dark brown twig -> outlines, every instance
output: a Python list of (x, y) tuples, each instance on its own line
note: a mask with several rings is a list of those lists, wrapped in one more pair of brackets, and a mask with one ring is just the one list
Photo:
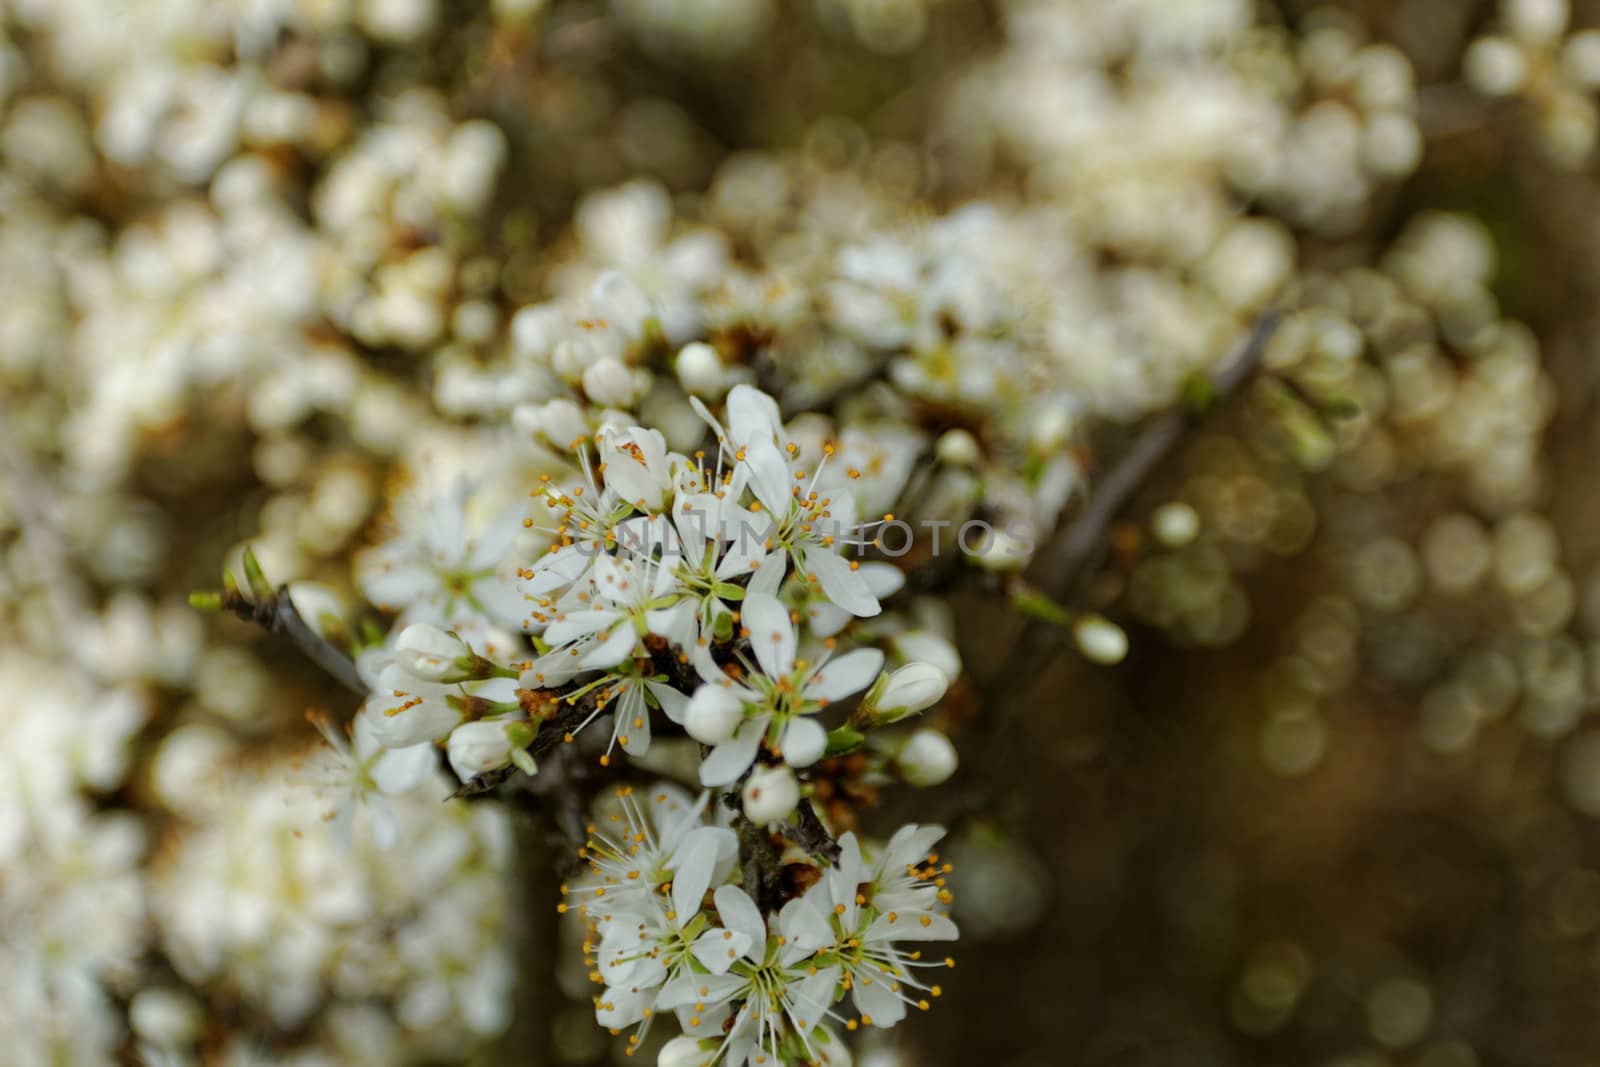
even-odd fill
[(783, 823), (783, 831), (786, 838), (812, 855), (822, 857), (830, 863), (837, 862), (842, 849), (823, 824), (809, 801), (802, 799), (796, 810), (797, 822), (792, 824), (787, 822)]
[(287, 586), (280, 586), (273, 594), (253, 600), (248, 599), (240, 593), (231, 591), (222, 595), (219, 602), (221, 608), (248, 622), (252, 622), (273, 634), (285, 638), (317, 666), (348, 690), (363, 697), (367, 696), (369, 691), (352, 659), (321, 636), (303, 619), (294, 605)]

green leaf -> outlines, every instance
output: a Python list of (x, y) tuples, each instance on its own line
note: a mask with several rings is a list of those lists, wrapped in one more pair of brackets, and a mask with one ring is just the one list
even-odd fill
[(274, 596), (275, 591), (265, 575), (252, 549), (248, 547), (243, 552), (243, 564), (247, 581), (252, 594), (257, 600), (267, 600)]
[(1016, 608), (1024, 615), (1052, 625), (1064, 627), (1070, 625), (1074, 616), (1070, 610), (1037, 590), (1018, 581), (1011, 591), (1011, 599)]

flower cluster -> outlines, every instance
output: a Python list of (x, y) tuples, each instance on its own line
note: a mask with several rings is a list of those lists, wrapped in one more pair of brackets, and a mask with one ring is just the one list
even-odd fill
[(603, 829), (593, 825), (583, 855), (592, 874), (565, 890), (563, 906), (583, 917), (590, 935), (585, 950), (593, 981), (605, 987), (595, 998), (597, 1020), (615, 1033), (631, 1027), (630, 1054), (660, 1013), (674, 1012), (684, 1034), (664, 1047), (660, 1062), (674, 1064), (848, 1063), (836, 1028), (893, 1027), (912, 1008), (927, 1010), (943, 989), (918, 976), (928, 969), (954, 966), (950, 957), (924, 958), (927, 943), (954, 941), (957, 929), (947, 915), (952, 897), (944, 882), (952, 867), (930, 849), (944, 836), (943, 828), (907, 825), (869, 859), (852, 832), (839, 839), (840, 855), (832, 863), (810, 863), (812, 887), (765, 914), (747, 889), (729, 882), (739, 851), (734, 831), (706, 822), (707, 794), (696, 802), (671, 786), (657, 786), (647, 800), (619, 789), (619, 808)]

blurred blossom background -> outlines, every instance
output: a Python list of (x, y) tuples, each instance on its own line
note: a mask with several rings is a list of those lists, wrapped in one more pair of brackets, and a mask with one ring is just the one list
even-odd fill
[[(401, 848), (328, 827), (331, 749), (305, 716), (347, 721), (357, 701), (281, 639), (188, 604), (248, 547), (330, 641), (357, 640), (392, 608), (379, 563), (418, 483), (472, 474), (474, 516), (521, 504), (569, 414), (553, 397), (629, 413), (687, 450), (703, 432), (686, 400), (755, 381), (798, 417), (897, 427), (860, 439), (865, 509), (989, 523), (1048, 555), (1154, 418), (1204, 409), (1106, 527), (1092, 567), (1056, 596), (1114, 627), (1029, 643), (1014, 573), (952, 552), (903, 558), (917, 599), (896, 641), (954, 643), (968, 673), (929, 717), (962, 754), (948, 784), (882, 802), (893, 815), (949, 825), (961, 946), (934, 1011), (855, 1045), (861, 1065), (1482, 1067), (1600, 1062), (1600, 179), (1600, 2), (1521, 0), (0, 0), (0, 1064), (592, 1065), (623, 1061), (623, 1047), (595, 1025), (578, 929), (557, 922), (548, 874), (556, 849), (514, 804), (457, 799), (447, 771), (391, 805)], [(1195, 393), (1270, 318), (1259, 366), (1229, 397)], [(651, 334), (628, 335), (615, 278), (651, 305)]]

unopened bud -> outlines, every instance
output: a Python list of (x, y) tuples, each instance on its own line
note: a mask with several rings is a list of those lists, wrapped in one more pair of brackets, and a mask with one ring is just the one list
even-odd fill
[(1093, 662), (1105, 665), (1117, 664), (1126, 656), (1128, 649), (1128, 640), (1124, 630), (1099, 615), (1082, 615), (1073, 625), (1073, 636), (1077, 647), (1084, 656)]
[(497, 720), (481, 720), (462, 724), (451, 732), (448, 739), (447, 752), (451, 767), (461, 781), (466, 782), (479, 775), (505, 766), (512, 761), (514, 745), (513, 727), (524, 724)]
[(743, 719), (743, 704), (735, 694), (719, 684), (704, 684), (696, 691), (689, 702), (684, 725), (690, 736), (704, 744), (717, 745), (729, 740)]
[(851, 723), (859, 729), (870, 729), (900, 721), (932, 706), (942, 699), (950, 682), (944, 671), (930, 663), (918, 661), (907, 664), (888, 675), (880, 675), (851, 717)]
[(696, 341), (686, 345), (679, 351), (676, 362), (676, 369), (679, 381), (685, 391), (692, 394), (709, 397), (718, 395), (724, 390), (726, 383), (726, 372), (721, 360), (715, 349), (705, 342)]
[(514, 428), (522, 434), (542, 438), (557, 451), (567, 451), (576, 441), (589, 437), (590, 428), (578, 406), (571, 400), (560, 398), (541, 404), (523, 404), (513, 410), (512, 419)]
[(703, 1041), (683, 1034), (669, 1041), (659, 1050), (657, 1063), (658, 1067), (704, 1067), (715, 1054), (717, 1043), (713, 1041)]
[(922, 728), (914, 732), (895, 756), (894, 765), (906, 782), (914, 786), (926, 788), (940, 785), (953, 775), (958, 765), (958, 757), (954, 746), (944, 734), (932, 728)]
[(796, 807), (799, 801), (799, 785), (793, 773), (787, 765), (757, 767), (746, 781), (742, 791), (743, 806), (746, 817), (757, 826), (764, 826), (786, 818)]
[(635, 397), (634, 379), (626, 366), (618, 359), (607, 357), (595, 362), (583, 370), (581, 379), (585, 394), (596, 403), (624, 408), (631, 405)]
[(422, 680), (445, 683), (489, 677), (494, 665), (476, 655), (459, 637), (430, 624), (418, 623), (406, 627), (396, 644), (396, 662), (409, 674)]

